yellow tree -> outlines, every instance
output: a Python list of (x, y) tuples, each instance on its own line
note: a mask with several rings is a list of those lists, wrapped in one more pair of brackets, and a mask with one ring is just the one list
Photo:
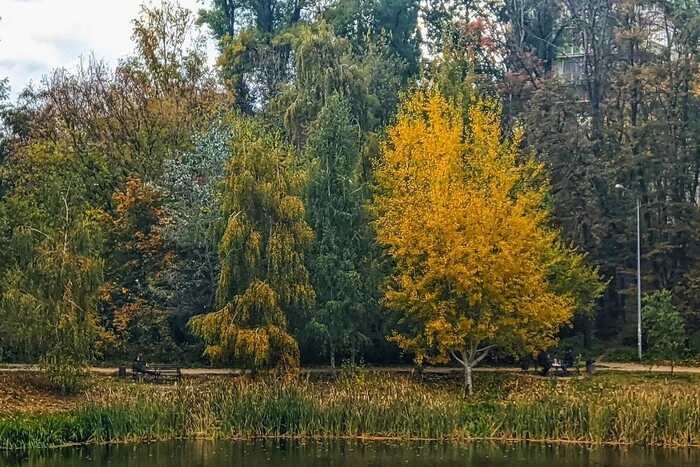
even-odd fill
[[(581, 265), (574, 252), (560, 245), (558, 231), (549, 226), (549, 213), (545, 202), (548, 192), (541, 165), (520, 153), (520, 135), (517, 131), (513, 138), (505, 138), (500, 127), (501, 108), (493, 101), (478, 100), (467, 111), (469, 126), (465, 127), (462, 109), (458, 103), (448, 102), (436, 90), (417, 91), (404, 102), (396, 125), (390, 129), (377, 170), (378, 189), (375, 199), (377, 237), (394, 261), (395, 267), (383, 301), (387, 307), (402, 313), (403, 328), (390, 337), (405, 351), (413, 353), (417, 362), (446, 363), (453, 357), (465, 369), (465, 388), (473, 395), (471, 370), (496, 347), (515, 353), (551, 346), (561, 325), (569, 322), (578, 304), (573, 294), (556, 292), (554, 272), (561, 271), (561, 264)], [(596, 275), (596, 270), (586, 269), (588, 275)]]

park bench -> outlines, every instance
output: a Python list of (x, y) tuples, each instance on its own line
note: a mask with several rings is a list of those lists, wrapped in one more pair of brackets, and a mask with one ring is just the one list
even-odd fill
[[(575, 360), (573, 366), (566, 368), (569, 374), (575, 373), (579, 375), (581, 374), (581, 365), (579, 361)], [(531, 360), (526, 363), (522, 365), (522, 369), (527, 371), (532, 363), (533, 366), (536, 373), (538, 373), (540, 368), (539, 363), (535, 360)], [(563, 375), (565, 374), (560, 362), (551, 362), (550, 372), (555, 371), (559, 371)], [(595, 362), (593, 361), (589, 364), (588, 360), (586, 363), (585, 369), (587, 373), (595, 373)]]
[[(559, 362), (553, 362), (550, 371), (557, 370), (559, 370), (563, 376), (567, 374), (562, 367), (562, 364)], [(577, 365), (574, 361), (574, 365), (570, 367), (568, 367), (566, 371), (567, 371), (569, 375), (573, 372), (579, 373), (580, 375), (580, 370), (579, 365)]]
[(182, 375), (180, 367), (176, 365), (150, 365), (143, 371), (138, 371), (132, 367), (132, 376), (134, 380), (141, 381), (149, 378), (155, 382), (160, 382), (168, 380), (180, 381)]

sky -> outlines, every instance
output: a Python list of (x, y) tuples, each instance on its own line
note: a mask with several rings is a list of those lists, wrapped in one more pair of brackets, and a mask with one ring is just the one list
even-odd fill
[[(43, 76), (60, 66), (74, 71), (82, 58), (86, 60), (93, 54), (114, 66), (118, 59), (132, 52), (134, 48), (131, 42), (131, 20), (137, 16), (143, 0), (0, 0), (0, 79), (7, 77), (12, 90), (12, 96), (16, 96), (31, 81), (38, 86)], [(205, 6), (203, 0), (178, 0), (182, 6), (195, 11)], [(214, 45), (209, 43), (209, 62), (214, 60)], [(210, 2), (205, 0), (207, 8)]]

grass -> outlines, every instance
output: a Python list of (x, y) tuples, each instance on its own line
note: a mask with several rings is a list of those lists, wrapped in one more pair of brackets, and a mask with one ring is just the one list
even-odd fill
[(331, 438), (375, 437), (379, 438), (461, 440), (490, 438), (501, 439), (573, 441), (577, 442), (677, 446), (700, 446), (700, 386), (696, 377), (689, 375), (673, 378), (661, 375), (603, 375), (568, 380), (539, 378), (527, 375), (487, 373), (476, 374), (477, 397), (464, 399), (458, 380), (434, 379), (428, 382), (416, 382), (407, 377), (358, 373), (343, 376), (339, 381), (250, 381), (243, 378), (212, 377), (192, 379), (174, 386), (138, 385), (103, 377), (78, 406), (65, 412), (0, 415), (0, 448), (35, 448), (70, 444), (139, 441), (184, 438), (249, 438), (272, 437)]

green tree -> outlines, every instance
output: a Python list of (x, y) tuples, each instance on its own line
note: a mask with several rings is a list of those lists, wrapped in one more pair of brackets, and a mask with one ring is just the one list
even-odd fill
[(372, 44), (385, 43), (392, 58), (397, 58), (406, 63), (407, 67), (405, 71), (407, 76), (413, 76), (419, 72), (420, 58), (421, 32), (418, 26), (419, 2), (415, 0), (337, 0), (321, 11), (320, 16), (330, 23), (338, 36), (348, 39), (352, 42), (353, 46), (359, 49), (366, 49)]
[(204, 133), (194, 136), (192, 150), (179, 153), (166, 163), (165, 175), (160, 185), (164, 193), (163, 207), (167, 214), (161, 230), (165, 246), (176, 255), (166, 272), (174, 300), (182, 312), (189, 314), (208, 312), (213, 309), (219, 267), (217, 248), (219, 239), (213, 231), (221, 216), (219, 203), (216, 197), (216, 186), (220, 183), (226, 172), (226, 162), (230, 157), (229, 143), (232, 137), (230, 128), (224, 119), (216, 119)]
[(70, 208), (74, 200), (68, 192), (57, 194), (62, 210), (55, 212), (48, 211), (47, 215), (55, 215), (55, 220), (45, 218), (43, 223), (37, 224), (28, 217), (27, 223), (16, 228), (12, 237), (16, 260), (3, 274), (0, 304), (0, 332), (5, 347), (20, 354), (39, 358), (42, 370), (52, 385), (63, 392), (71, 392), (79, 388), (82, 380), (89, 375), (89, 364), (96, 354), (99, 331), (97, 309), (98, 290), (102, 282), (103, 261), (100, 257), (102, 238), (98, 212)]
[(332, 96), (339, 95), (347, 101), (352, 119), (357, 122), (359, 131), (365, 134), (381, 131), (393, 115), (404, 78), (405, 62), (391, 55), (387, 47), (381, 43), (369, 43), (365, 49), (359, 50), (354, 49), (351, 41), (344, 37), (335, 35), (332, 28), (324, 19), (312, 25), (298, 28), (298, 34), (293, 42), (294, 60), (294, 83), (281, 94), (268, 113), (268, 117), (274, 116), (274, 110), (281, 111), (281, 119), (299, 148), (305, 147), (309, 127), (316, 119), (321, 109)]
[(682, 317), (672, 302), (672, 293), (667, 290), (659, 290), (650, 295), (645, 296), (643, 301), (642, 318), (648, 353), (652, 359), (661, 360), (670, 360), (673, 373), (674, 363), (685, 355), (686, 348), (685, 344), (686, 336), (685, 329)]
[(258, 122), (245, 118), (234, 119), (231, 157), (220, 193), (223, 230), (219, 246), (220, 268), (216, 301), (217, 311), (192, 318), (190, 322), (191, 329), (207, 343), (205, 354), (212, 359), (228, 363), (236, 363), (254, 371), (269, 369), (294, 372), (299, 366), (298, 344), (287, 331), (288, 315), (304, 313), (313, 302), (315, 296), (304, 261), (304, 251), (313, 240), (313, 233), (304, 219), (305, 211), (301, 196), (305, 188), (306, 174), (300, 170), (293, 150), (281, 143), (278, 137)]
[(335, 357), (338, 352), (349, 352), (353, 363), (360, 342), (367, 341), (367, 328), (370, 311), (376, 311), (376, 301), (369, 270), (372, 239), (368, 230), (368, 217), (364, 210), (360, 166), (361, 135), (351, 121), (348, 103), (336, 95), (328, 100), (310, 130), (306, 153), (313, 163), (307, 198), (308, 220), (315, 233), (314, 244), (307, 257), (313, 285), (317, 295), (316, 305), (309, 324), (324, 343), (330, 357), (331, 367), (335, 367)]
[(235, 104), (238, 109), (248, 113), (260, 108), (264, 108), (290, 79), (291, 41), (294, 28), (302, 19), (302, 12), (309, 4), (309, 0), (212, 0), (210, 9), (200, 11), (200, 19), (209, 26), (218, 43), (220, 54), (218, 62), (227, 86), (234, 96)]

